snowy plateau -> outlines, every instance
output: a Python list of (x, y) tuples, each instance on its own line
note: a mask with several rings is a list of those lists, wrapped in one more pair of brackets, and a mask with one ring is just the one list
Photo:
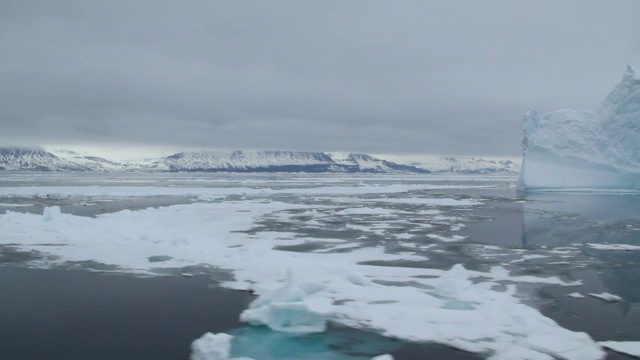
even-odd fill
[(524, 127), (525, 135), (523, 143), (523, 161), (520, 179), (518, 185), (520, 190), (587, 188), (619, 190), (640, 190), (640, 76), (633, 67), (628, 66), (621, 81), (603, 101), (598, 112), (587, 110), (569, 110), (565, 109), (540, 115), (535, 109), (525, 115)]
[(364, 154), (348, 154), (317, 152), (271, 151), (218, 151), (177, 153), (166, 157), (124, 162), (118, 162), (99, 157), (68, 150), (46, 150), (39, 148), (30, 149), (8, 148), (0, 149), (0, 171), (44, 171), (67, 172), (71, 171), (90, 172), (235, 172), (258, 173), (262, 172), (307, 173), (417, 173), (510, 174), (519, 173), (519, 166), (511, 160), (490, 160), (471, 158), (444, 157), (419, 166), (399, 164)]

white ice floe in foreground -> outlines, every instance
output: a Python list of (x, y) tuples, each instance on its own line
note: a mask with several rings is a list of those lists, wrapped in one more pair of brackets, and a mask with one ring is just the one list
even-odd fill
[(618, 352), (630, 355), (636, 357), (640, 357), (640, 341), (603, 341), (599, 343), (605, 347)]
[(534, 109), (526, 114), (524, 126), (523, 157), (519, 185), (520, 190), (545, 188), (556, 189), (580, 188), (607, 189), (640, 190), (640, 120), (640, 75), (629, 65), (622, 80), (603, 101), (598, 113), (588, 110), (561, 110), (540, 115)]
[(394, 358), (390, 355), (387, 354), (383, 355), (377, 356), (371, 359), (372, 360), (394, 360)]
[[(202, 264), (232, 271), (235, 280), (222, 283), (228, 288), (253, 290), (259, 297), (243, 315), (243, 319), (253, 324), (263, 324), (280, 331), (303, 332), (322, 331), (325, 321), (379, 333), (388, 337), (417, 342), (434, 342), (489, 356), (493, 359), (547, 359), (551, 357), (573, 360), (601, 359), (605, 353), (587, 334), (564, 329), (532, 307), (525, 305), (517, 295), (515, 282), (534, 282), (563, 285), (559, 278), (540, 278), (532, 276), (512, 277), (505, 268), (495, 267), (488, 273), (471, 271), (458, 264), (448, 271), (419, 267), (381, 266), (366, 265), (362, 262), (427, 261), (422, 254), (390, 254), (381, 246), (346, 249), (337, 253), (281, 251), (275, 248), (301, 242), (289, 233), (252, 230), (260, 218), (288, 210), (305, 211), (315, 206), (280, 202), (260, 198), (252, 200), (200, 203), (105, 214), (92, 218), (61, 214), (54, 208), (49, 208), (41, 215), (8, 212), (0, 217), (0, 244), (9, 244), (25, 251), (35, 250), (50, 255), (39, 264), (90, 261), (117, 266), (126, 272), (153, 273), (154, 268), (178, 268)], [(203, 353), (225, 342), (222, 338), (207, 338), (195, 346)]]
[(573, 298), (580, 299), (585, 298), (585, 296), (578, 292), (574, 292), (569, 294), (566, 296)]
[(192, 352), (191, 356), (191, 360), (229, 360), (232, 336), (224, 333), (215, 334), (211, 333), (206, 333), (200, 338), (193, 341), (191, 348)]
[(611, 302), (620, 302), (624, 300), (619, 296), (605, 292), (599, 294), (595, 293), (589, 293), (590, 296), (606, 301)]
[(276, 331), (295, 333), (306, 333), (323, 332), (326, 328), (326, 322), (331, 312), (331, 299), (324, 297), (312, 298), (308, 295), (324, 290), (324, 286), (317, 283), (302, 283), (294, 284), (291, 273), (288, 271), (286, 283), (281, 287), (269, 293), (263, 294), (251, 303), (249, 307), (240, 316), (240, 320), (255, 325), (265, 325)]
[(640, 250), (640, 246), (625, 244), (600, 244), (588, 243), (587, 245), (592, 248), (599, 250), (612, 251), (629, 251)]

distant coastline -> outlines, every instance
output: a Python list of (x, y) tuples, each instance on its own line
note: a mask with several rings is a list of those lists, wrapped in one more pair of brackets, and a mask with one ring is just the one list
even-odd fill
[(116, 161), (88, 154), (62, 150), (53, 152), (38, 148), (0, 148), (0, 171), (78, 172), (226, 172), (249, 173), (404, 173), (424, 174), (439, 173), (484, 174), (518, 174), (520, 166), (511, 160), (493, 160), (470, 158), (443, 157), (429, 164), (419, 164), (405, 165), (365, 154), (339, 154), (320, 152), (278, 151), (249, 151), (183, 152), (163, 157), (129, 161)]

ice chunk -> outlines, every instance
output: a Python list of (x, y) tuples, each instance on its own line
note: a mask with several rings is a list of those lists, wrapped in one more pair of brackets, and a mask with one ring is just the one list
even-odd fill
[(377, 356), (371, 359), (372, 360), (394, 360), (393, 356), (387, 354), (383, 355)]
[(354, 273), (350, 273), (346, 275), (346, 279), (353, 284), (361, 286), (371, 286), (375, 284), (370, 281), (370, 280), (361, 275)]
[(289, 272), (285, 285), (259, 297), (250, 304), (249, 308), (241, 313), (240, 320), (253, 325), (265, 325), (273, 330), (291, 333), (308, 333), (323, 332), (326, 327), (327, 316), (330, 312), (330, 301), (326, 298), (311, 298), (307, 296), (325, 289), (321, 284), (307, 283), (295, 284)]
[(460, 294), (469, 291), (472, 286), (472, 282), (468, 279), (471, 277), (471, 273), (460, 264), (455, 264), (449, 271), (444, 273), (435, 283), (435, 288), (437, 293), (445, 297), (454, 298), (458, 298)]
[(225, 195), (205, 194), (198, 196), (198, 200), (200, 201), (207, 202), (214, 202), (223, 200), (227, 197)]
[(580, 298), (585, 298), (585, 296), (577, 292), (574, 292), (569, 294), (566, 296), (573, 298), (582, 299)]
[(633, 68), (629, 66), (621, 81), (603, 101), (598, 113), (588, 110), (561, 110), (540, 115), (535, 109), (525, 114), (523, 150), (523, 160), (518, 186), (519, 190), (542, 188), (587, 188), (640, 190), (640, 111), (640, 78)]
[(223, 333), (214, 334), (209, 332), (205, 334), (200, 338), (193, 341), (191, 345), (192, 352), (190, 359), (193, 360), (254, 360), (247, 357), (238, 357), (230, 358), (233, 336)]
[(59, 218), (61, 214), (61, 210), (59, 206), (54, 206), (50, 207), (45, 207), (43, 211), (43, 215), (42, 217), (44, 221), (51, 221), (55, 220)]
[(587, 245), (592, 248), (599, 250), (612, 251), (627, 251), (640, 250), (640, 246), (624, 244), (600, 244), (588, 243)]
[(232, 336), (224, 333), (214, 334), (209, 332), (205, 334), (200, 338), (193, 341), (191, 345), (192, 352), (191, 356), (191, 360), (228, 360), (230, 353)]
[(616, 341), (603, 341), (598, 343), (606, 348), (622, 353), (630, 355), (636, 357), (640, 357), (640, 341), (624, 341), (620, 342)]
[(603, 300), (605, 301), (614, 302), (621, 302), (623, 299), (619, 296), (615, 295), (605, 292), (599, 294), (593, 293), (589, 293), (589, 295)]

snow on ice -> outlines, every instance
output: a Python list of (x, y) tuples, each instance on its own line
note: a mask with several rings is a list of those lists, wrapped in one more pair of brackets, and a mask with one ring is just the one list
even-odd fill
[(200, 338), (192, 342), (191, 349), (192, 349), (191, 360), (228, 360), (230, 353), (232, 336), (224, 333), (215, 334), (211, 333), (206, 333)]
[(578, 292), (574, 292), (567, 295), (567, 296), (572, 298), (581, 299), (586, 297)]
[(564, 189), (579, 188), (640, 190), (640, 111), (640, 78), (632, 67), (628, 66), (622, 80), (603, 101), (598, 113), (588, 110), (561, 110), (540, 115), (535, 109), (527, 113), (524, 121), (523, 161), (518, 186), (519, 190), (532, 189)]
[(599, 343), (605, 347), (615, 351), (626, 354), (636, 357), (640, 357), (640, 342), (636, 341), (603, 341)]
[(599, 294), (593, 293), (589, 293), (590, 296), (606, 301), (611, 302), (620, 302), (624, 300), (619, 296), (605, 292)]
[(59, 206), (54, 206), (52, 207), (45, 207), (43, 211), (43, 215), (42, 217), (44, 221), (51, 221), (55, 220), (61, 216), (61, 210)]
[(640, 250), (640, 246), (625, 244), (601, 244), (587, 243), (588, 246), (595, 249), (599, 250), (610, 251), (629, 251)]
[(248, 309), (240, 315), (240, 320), (255, 325), (266, 325), (272, 329), (278, 331), (294, 333), (306, 333), (323, 332), (326, 327), (326, 320), (331, 311), (331, 301), (327, 298), (311, 298), (307, 296), (325, 289), (323, 285), (316, 283), (304, 283), (294, 284), (291, 273), (289, 270), (286, 282), (283, 286), (271, 292), (263, 294), (251, 303)]
[[(426, 257), (415, 253), (388, 253), (383, 246), (345, 248), (338, 252), (298, 252), (277, 250), (279, 246), (304, 243), (306, 239), (295, 238), (292, 234), (274, 231), (253, 231), (257, 221), (265, 216), (288, 211), (309, 212), (318, 206), (276, 201), (259, 196), (252, 200), (230, 200), (230, 196), (215, 202), (199, 202), (190, 204), (104, 214), (92, 218), (60, 213), (59, 208), (47, 208), (42, 215), (8, 212), (0, 217), (0, 244), (13, 244), (18, 250), (35, 250), (51, 256), (32, 264), (45, 267), (51, 263), (94, 261), (115, 266), (123, 271), (154, 274), (154, 269), (206, 265), (231, 271), (235, 280), (222, 283), (228, 288), (251, 290), (259, 296), (242, 315), (242, 320), (281, 331), (300, 333), (323, 331), (327, 322), (379, 333), (387, 337), (418, 342), (435, 342), (468, 351), (489, 355), (494, 359), (540, 359), (552, 357), (580, 360), (601, 359), (605, 352), (586, 334), (565, 329), (530, 306), (523, 304), (514, 284), (524, 282), (571, 285), (557, 278), (543, 278), (531, 276), (512, 276), (503, 267), (493, 267), (490, 272), (470, 271), (460, 264), (446, 270), (428, 268), (366, 265), (362, 262), (425, 261)], [(194, 342), (194, 359), (224, 359), (228, 354), (229, 337), (211, 334)], [(355, 193), (410, 191), (411, 186), (389, 186), (348, 188)], [(330, 189), (320, 188), (306, 189), (308, 195), (347, 192), (342, 188)], [(475, 203), (442, 199), (438, 205), (464, 207)], [(104, 194), (104, 189), (65, 189), (69, 195), (85, 192)], [(135, 193), (139, 188), (116, 189), (121, 194)], [(217, 189), (223, 195), (232, 195), (230, 190)], [(189, 193), (204, 193), (190, 188)], [(292, 189), (294, 193), (306, 190)], [(161, 257), (163, 261), (150, 261)], [(438, 211), (431, 216), (441, 216)]]

